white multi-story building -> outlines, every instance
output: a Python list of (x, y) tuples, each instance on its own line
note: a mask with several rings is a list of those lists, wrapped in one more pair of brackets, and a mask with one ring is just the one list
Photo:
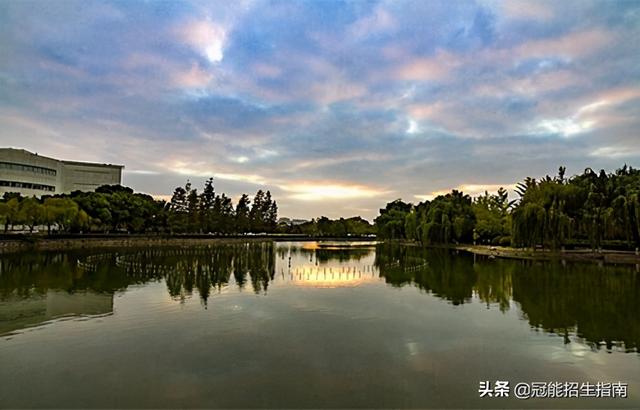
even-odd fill
[(121, 184), (123, 165), (104, 164), (59, 160), (39, 155), (22, 149), (6, 148), (0, 148), (0, 197), (6, 192), (16, 192), (26, 196), (37, 196), (66, 193), (78, 190), (83, 191), (92, 191), (99, 186), (106, 185)]

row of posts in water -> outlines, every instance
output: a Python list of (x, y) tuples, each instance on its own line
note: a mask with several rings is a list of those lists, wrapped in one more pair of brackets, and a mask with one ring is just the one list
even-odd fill
[[(359, 266), (326, 267), (296, 268), (294, 271), (289, 268), (287, 272), (290, 280), (311, 280), (315, 272), (315, 279), (347, 280), (366, 277), (375, 278), (378, 276), (378, 269), (372, 265)], [(163, 276), (181, 269), (181, 265), (172, 265), (174, 266), (147, 264), (132, 262), (120, 261), (116, 265), (130, 274), (138, 274), (142, 273), (153, 276)], [(210, 266), (202, 265), (195, 269), (191, 266), (183, 265), (182, 268), (187, 267), (186, 272), (198, 272), (204, 274), (209, 274), (214, 273)], [(78, 266), (88, 272), (96, 268), (96, 266), (78, 261)], [(404, 269), (405, 273), (419, 270), (427, 266), (426, 263), (422, 265), (411, 266)], [(281, 268), (280, 272), (283, 279), (285, 271)]]

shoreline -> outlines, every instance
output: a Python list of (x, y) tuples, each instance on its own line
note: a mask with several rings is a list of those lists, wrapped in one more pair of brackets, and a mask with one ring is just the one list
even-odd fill
[(559, 251), (543, 250), (538, 250), (534, 251), (530, 250), (506, 247), (482, 245), (459, 245), (452, 248), (464, 251), (479, 255), (498, 258), (528, 260), (565, 261), (573, 261), (594, 262), (612, 264), (640, 264), (640, 256), (630, 251), (603, 250), (600, 252), (594, 252), (589, 249), (583, 249)]
[[(271, 241), (277, 242), (284, 241), (326, 241), (349, 242), (376, 241), (373, 237), (351, 237), (347, 238), (325, 237), (312, 237), (301, 235), (278, 234), (218, 236), (194, 234), (186, 235), (135, 235), (91, 234), (84, 235), (37, 236), (27, 235), (1, 235), (0, 240), (0, 254), (28, 251), (57, 251), (99, 248), (208, 245), (229, 243)], [(631, 251), (603, 250), (599, 252), (593, 252), (589, 249), (576, 249), (561, 251), (537, 250), (485, 245), (452, 245), (450, 246), (429, 246), (425, 248), (458, 250), (492, 258), (498, 258), (528, 260), (537, 260), (580, 261), (621, 264), (640, 264), (640, 256)], [(418, 243), (411, 241), (385, 241), (389, 243), (396, 243), (408, 246), (422, 246)]]
[(238, 235), (222, 236), (191, 234), (187, 235), (118, 235), (100, 234), (98, 235), (71, 235), (49, 236), (15, 235), (3, 235), (0, 239), (0, 254), (28, 251), (57, 251), (100, 248), (135, 247), (168, 246), (186, 246), (205, 245), (246, 242), (285, 241), (347, 241), (358, 242), (375, 240), (375, 238), (365, 237), (338, 238), (332, 237), (311, 237), (299, 235), (268, 235)]
[(389, 241), (389, 243), (396, 243), (408, 246), (422, 247), (434, 249), (446, 249), (466, 252), (477, 255), (492, 258), (514, 259), (538, 261), (571, 261), (594, 262), (612, 264), (633, 264), (640, 265), (640, 256), (631, 251), (608, 250), (604, 249), (600, 252), (594, 252), (590, 249), (574, 249), (562, 251), (553, 251), (546, 249), (533, 251), (529, 249), (487, 245), (461, 245), (439, 246), (433, 245), (423, 246), (414, 241)]

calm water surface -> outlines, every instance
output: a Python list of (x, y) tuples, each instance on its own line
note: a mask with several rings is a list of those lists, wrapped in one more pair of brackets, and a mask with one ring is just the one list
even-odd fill
[[(175, 248), (82, 252), (21, 254), (0, 256), (0, 407), (461, 407), (545, 407), (640, 408), (640, 278), (634, 267), (625, 267), (480, 259), (471, 255), (396, 246), (363, 244), (350, 248), (324, 243), (253, 243), (194, 248)], [(479, 399), (478, 386), (480, 380), (507, 380), (513, 383), (538, 381), (627, 382), (629, 399)]]

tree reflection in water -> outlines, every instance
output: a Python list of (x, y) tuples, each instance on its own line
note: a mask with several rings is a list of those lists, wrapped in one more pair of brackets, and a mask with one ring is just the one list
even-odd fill
[[(565, 343), (570, 342), (569, 335), (575, 334), (595, 350), (604, 346), (608, 350), (617, 349), (637, 352), (640, 345), (640, 281), (636, 272), (631, 267), (580, 263), (544, 262), (524, 260), (491, 259), (443, 250), (425, 250), (420, 248), (384, 244), (376, 248), (376, 264), (386, 282), (396, 286), (411, 284), (429, 293), (447, 300), (456, 305), (471, 302), (474, 297), (489, 305), (496, 304), (503, 313), (509, 310), (512, 301), (518, 304), (525, 319), (534, 328), (565, 336)], [(428, 263), (420, 269), (411, 269), (423, 260)]]
[(110, 296), (132, 285), (164, 280), (171, 298), (181, 301), (197, 292), (205, 306), (213, 293), (230, 286), (243, 290), (249, 288), (257, 294), (265, 294), (275, 280), (287, 281), (286, 275), (275, 275), (276, 271), (295, 269), (301, 261), (315, 269), (361, 263), (375, 251), (373, 266), (367, 266), (367, 273), (392, 286), (413, 286), (455, 305), (480, 302), (507, 312), (516, 304), (523, 317), (533, 328), (565, 336), (566, 343), (574, 334), (595, 349), (637, 351), (640, 344), (640, 281), (636, 272), (628, 267), (572, 263), (554, 263), (483, 258), (463, 253), (386, 244), (369, 247), (343, 248), (321, 247), (316, 245), (263, 242), (252, 242), (188, 248), (158, 248), (97, 253), (75, 252), (46, 252), (5, 255), (0, 257), (0, 302), (5, 311), (17, 306), (20, 300), (43, 298), (49, 291), (73, 293), (90, 292)]
[(169, 294), (174, 298), (182, 300), (191, 295), (196, 289), (205, 305), (213, 289), (219, 290), (228, 285), (233, 274), (233, 279), (240, 289), (244, 289), (249, 281), (255, 293), (266, 293), (270, 281), (274, 279), (275, 269), (275, 245), (270, 242), (257, 242), (220, 245), (200, 248), (160, 249), (147, 250), (130, 254), (126, 254), (116, 257), (115, 265), (124, 270), (126, 274), (141, 275), (153, 279), (159, 272), (165, 279)]

